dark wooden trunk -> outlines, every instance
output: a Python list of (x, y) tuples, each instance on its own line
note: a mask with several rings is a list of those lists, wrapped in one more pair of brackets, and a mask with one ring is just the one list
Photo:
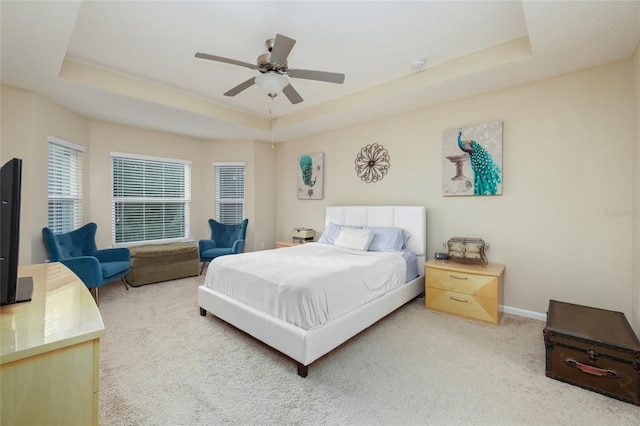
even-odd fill
[(640, 391), (638, 385), (640, 374), (640, 342), (623, 313), (551, 300), (550, 299), (546, 325), (543, 332), (546, 351), (546, 376), (624, 401), (640, 405)]

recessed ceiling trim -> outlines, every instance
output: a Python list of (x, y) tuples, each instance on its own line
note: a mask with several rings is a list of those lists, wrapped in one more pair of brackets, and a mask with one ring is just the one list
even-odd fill
[(265, 119), (224, 107), (213, 102), (175, 90), (103, 69), (91, 66), (80, 62), (65, 58), (59, 74), (60, 78), (93, 87), (100, 90), (136, 98), (218, 119), (261, 130), (270, 130), (270, 121)]
[(419, 90), (423, 90), (463, 76), (532, 57), (532, 52), (528, 35), (465, 56), (386, 83), (381, 84), (353, 94), (342, 97), (280, 117), (274, 122), (274, 130), (283, 129), (301, 124), (328, 115), (364, 107), (370, 107), (374, 104), (384, 102)]

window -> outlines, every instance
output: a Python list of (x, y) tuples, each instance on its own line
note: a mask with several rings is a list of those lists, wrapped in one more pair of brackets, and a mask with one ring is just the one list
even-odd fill
[(48, 140), (48, 226), (55, 234), (69, 232), (81, 226), (82, 222), (82, 156), (85, 148), (49, 135)]
[(216, 220), (225, 224), (236, 224), (242, 222), (245, 214), (244, 193), (244, 163), (214, 163), (216, 179)]
[(112, 206), (112, 239), (113, 245), (144, 242), (161, 242), (189, 239), (190, 231), (190, 161), (167, 159), (118, 153), (112, 153), (112, 177), (113, 181)]

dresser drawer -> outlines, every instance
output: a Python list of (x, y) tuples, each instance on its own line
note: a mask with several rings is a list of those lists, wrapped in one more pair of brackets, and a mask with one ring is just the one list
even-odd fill
[(492, 276), (430, 268), (426, 268), (426, 287), (435, 288), (471, 295), (497, 299), (498, 295), (498, 277)]
[(496, 298), (490, 298), (478, 296), (447, 290), (436, 288), (426, 287), (426, 307), (437, 311), (498, 325), (499, 321), (498, 302)]

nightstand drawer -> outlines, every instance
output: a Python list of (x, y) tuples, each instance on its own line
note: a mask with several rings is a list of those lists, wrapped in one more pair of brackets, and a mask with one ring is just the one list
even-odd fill
[(477, 296), (442, 289), (426, 287), (426, 307), (438, 311), (493, 324), (499, 323), (498, 304), (497, 299)]
[(498, 292), (498, 277), (494, 276), (482, 275), (455, 271), (427, 268), (426, 271), (426, 286), (465, 294), (490, 298), (497, 298)]

